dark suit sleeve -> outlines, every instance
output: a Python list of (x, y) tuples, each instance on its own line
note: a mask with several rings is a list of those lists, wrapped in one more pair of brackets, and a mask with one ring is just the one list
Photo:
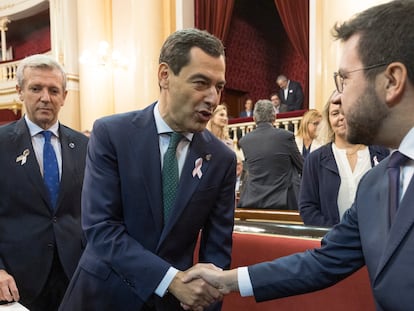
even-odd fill
[(323, 214), (321, 210), (321, 199), (319, 193), (320, 193), (319, 174), (320, 173), (319, 166), (319, 153), (310, 153), (305, 161), (300, 190), (299, 201), (299, 208), (300, 214), (305, 224), (305, 225), (322, 226), (326, 226), (327, 220)]
[(293, 164), (299, 174), (302, 174), (303, 166), (303, 157), (300, 153), (296, 143), (295, 140), (293, 133), (289, 139), (289, 148), (292, 161)]
[(356, 207), (352, 206), (344, 215), (342, 222), (336, 226), (322, 239), (321, 248), (308, 251), (277, 259), (273, 261), (256, 264), (248, 267), (249, 274), (252, 282), (255, 299), (258, 301), (262, 301), (310, 292), (325, 288), (338, 282), (356, 271), (364, 265), (364, 258), (359, 233), (357, 211)]
[[(84, 185), (82, 196), (82, 223), (87, 239), (88, 244), (87, 248), (91, 250), (95, 257), (104, 263), (108, 264), (126, 283), (131, 284), (130, 288), (144, 301), (153, 293), (171, 265), (161, 258), (145, 248), (144, 246), (131, 236), (126, 227), (125, 213), (129, 212), (124, 208), (123, 203), (126, 199), (122, 193), (121, 188), (126, 186), (121, 184), (121, 178), (119, 174), (118, 149), (115, 150), (114, 142), (110, 137), (110, 131), (102, 120), (97, 120), (94, 126), (88, 147)], [(136, 206), (143, 203), (138, 201)], [(155, 234), (150, 232), (147, 234)]]
[(298, 110), (303, 109), (303, 106), (304, 96), (302, 88), (299, 82), (294, 82), (294, 93), (295, 95), (293, 105), (294, 109), (292, 110)]

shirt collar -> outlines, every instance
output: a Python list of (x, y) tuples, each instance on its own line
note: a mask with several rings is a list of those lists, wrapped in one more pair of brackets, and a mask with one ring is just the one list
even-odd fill
[[(29, 119), (27, 115), (24, 116), (27, 126), (28, 126), (31, 137), (32, 137), (44, 131), (44, 129), (43, 129)], [(56, 137), (59, 137), (59, 131), (58, 133), (59, 126), (59, 122), (57, 121), (56, 123), (51, 126), (48, 130), (52, 132)]]
[[(157, 102), (155, 106), (153, 111), (158, 135), (163, 134), (174, 132), (168, 125), (161, 116), (159, 110), (159, 103)], [(187, 132), (181, 134), (188, 139), (191, 142), (194, 135), (194, 133)]]
[(414, 126), (406, 135), (403, 139), (398, 149), (399, 149), (399, 151), (410, 158), (414, 160)]

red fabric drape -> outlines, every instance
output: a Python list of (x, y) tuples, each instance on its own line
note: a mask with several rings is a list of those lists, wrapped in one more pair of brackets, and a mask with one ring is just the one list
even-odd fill
[(222, 42), (225, 42), (228, 32), (233, 11), (234, 4), (234, 0), (195, 0), (195, 27), (199, 29), (206, 30), (222, 40)]
[[(276, 6), (283, 24), (286, 32), (293, 46), (297, 52), (303, 59), (309, 69), (309, 0), (274, 0)], [(308, 100), (308, 75), (307, 75), (304, 87), (305, 99), (306, 104)]]

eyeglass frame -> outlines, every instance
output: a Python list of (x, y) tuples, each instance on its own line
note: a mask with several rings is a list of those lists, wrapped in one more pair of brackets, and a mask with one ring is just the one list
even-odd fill
[[(380, 63), (378, 64), (372, 65), (358, 69), (349, 71), (343, 73), (339, 72), (334, 72), (333, 75), (334, 81), (336, 88), (337, 92), (341, 94), (343, 92), (344, 86), (344, 81), (345, 77), (343, 77), (344, 74), (348, 74), (359, 71), (368, 70), (369, 70), (381, 67), (382, 66), (386, 66), (389, 64), (387, 63)], [(338, 79), (339, 77), (339, 81)]]

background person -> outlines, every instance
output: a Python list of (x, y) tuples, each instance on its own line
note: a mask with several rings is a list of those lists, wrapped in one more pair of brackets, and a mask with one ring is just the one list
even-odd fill
[(276, 114), (286, 112), (288, 111), (288, 108), (286, 104), (282, 103), (280, 99), (278, 94), (276, 93), (275, 93), (271, 95), (270, 99), (274, 106)]
[(244, 182), (243, 190), (240, 194), (240, 200), (237, 207), (273, 209), (298, 209), (297, 199), (299, 184), (299, 175), (302, 171), (303, 160), (295, 143), (293, 133), (273, 126), (275, 119), (274, 107), (271, 101), (267, 100), (259, 100), (255, 105), (253, 118), (256, 124), (256, 128), (242, 137), (239, 143), (244, 155), (247, 173)]
[(232, 138), (230, 140), (228, 125), (228, 121), (227, 106), (219, 104), (214, 110), (210, 120), (208, 122), (206, 128), (215, 136), (219, 139), (226, 145), (234, 151), (234, 146)]
[[(200, 236), (199, 261), (210, 262), (224, 270), (230, 266), (234, 217), (236, 170), (236, 154), (204, 128), (218, 103), (225, 84), (225, 63), (224, 48), (220, 40), (206, 32), (195, 29), (184, 29), (171, 34), (163, 44), (159, 58), (158, 79), (160, 94), (158, 101), (142, 110), (109, 116), (96, 121), (93, 128), (88, 150), (82, 205), (83, 209), (82, 221), (88, 243), (62, 304), (59, 310), (95, 310), (99, 311), (128, 310), (181, 310), (180, 301), (196, 309), (204, 308), (214, 300), (221, 300), (221, 293), (200, 279), (185, 285), (181, 280), (186, 271), (192, 267), (195, 247)], [(170, 186), (171, 178), (177, 174), (178, 186)], [(162, 170), (171, 162), (176, 162), (168, 172)], [(216, 304), (210, 310), (220, 310), (220, 304)], [(175, 152), (172, 142), (178, 137)], [(170, 198), (170, 187), (176, 198)]]
[(318, 139), (318, 131), (322, 118), (322, 114), (318, 110), (314, 109), (310, 109), (304, 114), (297, 132), (295, 136), (295, 140), (299, 150), (305, 160), (309, 153), (319, 148), (322, 144)]
[(303, 109), (304, 96), (302, 87), (299, 82), (294, 81), (290, 80), (284, 75), (279, 75), (276, 80), (276, 82), (280, 89), (278, 93), (279, 97), (283, 104), (287, 105), (287, 111), (292, 111), (299, 110)]
[[(75, 270), (85, 244), (80, 222), (80, 202), (88, 137), (65, 126), (58, 121), (58, 115), (67, 95), (66, 84), (66, 74), (60, 64), (50, 57), (43, 55), (33, 55), (22, 60), (16, 70), (17, 84), (16, 89), (20, 99), (24, 104), (26, 113), (22, 119), (0, 128), (0, 170), (4, 177), (0, 181), (0, 301), (18, 301), (32, 311), (50, 311), (57, 310), (70, 279)], [(48, 176), (46, 167), (50, 166), (54, 163), (55, 188), (51, 196), (44, 180)], [(48, 130), (54, 154), (53, 161), (49, 161), (44, 153), (45, 138), (42, 134)]]
[(347, 141), (346, 135), (347, 127), (340, 102), (333, 102), (330, 98), (323, 110), (325, 129), (330, 142), (310, 154), (305, 162), (300, 189), (299, 202), (299, 211), (305, 225), (330, 227), (340, 222), (345, 212), (353, 203), (359, 182), (365, 173), (389, 155), (389, 149), (378, 146), (366, 146), (362, 144), (353, 144)]
[(246, 99), (244, 107), (245, 108), (244, 110), (240, 112), (239, 117), (252, 117), (253, 115), (253, 100), (249, 98), (247, 99)]

